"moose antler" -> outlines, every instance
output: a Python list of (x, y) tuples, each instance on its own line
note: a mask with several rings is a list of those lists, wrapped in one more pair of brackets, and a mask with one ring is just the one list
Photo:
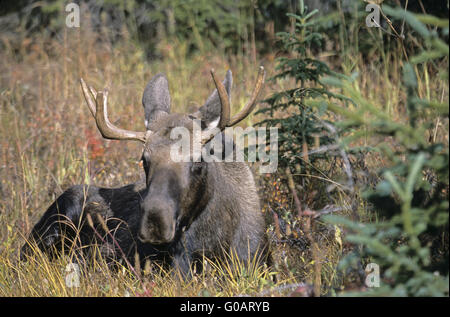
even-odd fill
[[(88, 87), (81, 77), (80, 81), (83, 93), (87, 104), (91, 113), (94, 117), (98, 128), (103, 137), (107, 139), (124, 140), (132, 140), (139, 141), (145, 143), (146, 137), (146, 132), (139, 132), (127, 130), (122, 129), (115, 126), (109, 121), (107, 114), (107, 101), (108, 91), (106, 90), (97, 92), (94, 88)], [(93, 96), (95, 99), (95, 106), (92, 98)]]
[(227, 125), (229, 127), (235, 125), (241, 121), (251, 113), (256, 105), (256, 100), (259, 94), (265, 79), (265, 71), (263, 66), (260, 66), (259, 69), (257, 80), (251, 98), (240, 112), (231, 118), (231, 119)]
[(225, 88), (223, 84), (220, 80), (217, 79), (214, 69), (211, 69), (211, 74), (217, 90), (221, 104), (221, 109), (220, 120), (217, 126), (220, 130), (222, 130), (226, 128), (228, 123), (230, 119), (230, 100)]
[[(135, 140), (145, 143), (147, 134), (150, 131), (144, 132), (140, 132), (121, 129), (113, 125), (109, 120), (107, 114), (107, 101), (108, 91), (105, 90), (97, 92), (94, 88), (87, 86), (84, 80), (80, 78), (81, 87), (88, 107), (96, 122), (98, 128), (103, 137), (108, 139), (123, 140)], [(213, 69), (210, 71), (218, 93), (221, 105), (221, 113), (218, 125), (219, 131), (223, 131), (226, 127), (230, 127), (240, 122), (251, 113), (256, 105), (256, 100), (261, 90), (265, 77), (265, 72), (264, 67), (260, 66), (257, 79), (256, 84), (250, 99), (241, 111), (230, 119), (230, 100), (227, 92), (222, 82), (218, 80)], [(215, 136), (206, 134), (202, 139), (202, 145), (208, 142)]]
[[(230, 119), (230, 100), (225, 88), (222, 82), (216, 78), (214, 69), (211, 70), (211, 74), (217, 90), (219, 97), (221, 105), (221, 111), (220, 120), (217, 126), (221, 132), (227, 127), (234, 126), (248, 116), (253, 110), (256, 105), (256, 101), (261, 89), (264, 82), (265, 76), (265, 71), (263, 66), (260, 65), (257, 79), (256, 84), (250, 99), (242, 110), (237, 114)], [(214, 136), (206, 134), (202, 139), (202, 144), (208, 143)]]

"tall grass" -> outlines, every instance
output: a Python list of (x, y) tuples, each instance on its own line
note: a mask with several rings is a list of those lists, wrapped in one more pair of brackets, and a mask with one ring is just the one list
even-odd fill
[[(97, 89), (108, 87), (110, 91), (109, 112), (111, 121), (123, 128), (144, 130), (141, 94), (148, 80), (160, 71), (167, 75), (171, 92), (173, 112), (187, 112), (202, 104), (213, 89), (209, 71), (212, 67), (224, 75), (227, 68), (233, 69), (234, 82), (232, 112), (237, 112), (248, 99), (256, 76), (257, 65), (264, 64), (270, 78), (274, 68), (274, 51), (255, 59), (244, 55), (228, 56), (218, 49), (199, 53), (189, 52), (189, 43), (170, 39), (162, 39), (157, 46), (162, 59), (147, 61), (144, 52), (124, 29), (121, 40), (113, 45), (106, 40), (105, 29), (94, 32), (87, 25), (79, 29), (66, 29), (59, 37), (37, 36), (30, 38), (22, 34), (19, 46), (3, 36), (0, 54), (0, 224), (0, 296), (182, 296), (287, 295), (297, 288), (300, 295), (311, 294), (302, 289), (303, 285), (313, 284), (318, 273), (321, 277), (321, 294), (332, 295), (338, 290), (354, 287), (354, 278), (337, 272), (336, 265), (350, 247), (342, 238), (347, 232), (318, 221), (314, 231), (314, 240), (319, 246), (319, 255), (314, 259), (307, 239), (298, 222), (287, 216), (296, 211), (288, 185), (283, 179), (284, 171), (269, 175), (256, 175), (260, 188), (274, 260), (273, 268), (255, 266), (253, 262), (242, 265), (232, 253), (222, 264), (205, 259), (208, 269), (196, 274), (191, 281), (180, 281), (173, 274), (153, 265), (139, 269), (141, 273), (137, 275), (121, 264), (117, 270), (111, 270), (105, 260), (97, 260), (80, 275), (80, 287), (67, 287), (67, 266), (72, 258), (63, 256), (51, 261), (39, 251), (26, 262), (18, 261), (19, 250), (27, 235), (52, 201), (71, 185), (88, 183), (108, 187), (115, 187), (137, 181), (143, 174), (138, 162), (141, 150), (138, 144), (104, 140), (100, 135), (82, 97), (78, 81), (81, 76)], [(348, 75), (358, 71), (359, 77), (352, 87), (375, 106), (386, 111), (396, 120), (405, 121), (406, 97), (400, 86), (399, 71), (401, 66), (400, 43), (391, 50), (382, 49), (383, 37), (373, 29), (370, 34), (377, 43), (371, 56), (361, 56), (357, 42), (348, 50), (344, 60), (339, 57), (339, 50), (333, 48), (317, 56), (332, 68), (341, 70)], [(354, 206), (360, 221), (378, 221), (365, 202), (350, 196), (340, 189), (336, 180), (343, 175), (339, 161), (314, 167), (322, 177), (307, 182), (300, 192), (306, 194), (300, 198), (312, 209), (323, 207), (323, 197), (330, 198), (346, 214), (350, 215)], [(438, 67), (448, 67), (448, 61), (433, 68), (416, 67), (419, 94), (431, 100), (448, 100), (448, 88), (437, 75)], [(375, 183), (379, 176), (373, 172), (388, 163), (378, 153), (369, 153), (362, 162), (354, 162), (354, 173), (360, 184)], [(436, 122), (429, 136), (448, 145), (448, 120)], [(291, 80), (266, 83), (262, 98), (274, 91), (283, 91), (295, 85)], [(380, 141), (367, 134), (360, 145), (369, 145)], [(275, 206), (286, 213), (274, 220), (271, 211)], [(251, 116), (242, 124), (249, 125), (261, 120)], [(356, 28), (356, 22), (347, 21), (347, 26)], [(327, 193), (328, 186), (336, 186), (336, 190)], [(342, 35), (341, 42), (348, 40)]]
[[(5, 296), (92, 296), (150, 295), (148, 285), (153, 285), (151, 295), (201, 295), (202, 286), (216, 279), (215, 275), (198, 277), (186, 285), (180, 284), (167, 272), (160, 272), (151, 278), (139, 279), (123, 266), (116, 272), (109, 270), (106, 262), (98, 261), (81, 279), (80, 288), (68, 288), (65, 282), (66, 268), (71, 259), (62, 256), (51, 262), (37, 249), (36, 256), (25, 263), (18, 262), (19, 250), (31, 229), (52, 201), (71, 185), (88, 183), (100, 186), (113, 187), (135, 182), (141, 177), (142, 169), (138, 163), (142, 149), (132, 142), (116, 142), (102, 139), (82, 97), (79, 81), (81, 76), (98, 89), (108, 87), (110, 91), (110, 119), (123, 128), (144, 130), (141, 94), (148, 80), (159, 72), (164, 72), (168, 77), (172, 99), (172, 112), (188, 112), (201, 105), (214, 88), (209, 71), (213, 67), (223, 74), (230, 67), (234, 72), (233, 109), (236, 113), (249, 97), (258, 67), (246, 59), (226, 59), (220, 51), (209, 54), (188, 56), (187, 43), (161, 42), (161, 50), (164, 54), (164, 60), (147, 62), (141, 48), (128, 41), (126, 31), (123, 41), (115, 45), (101, 40), (101, 34), (94, 33), (88, 28), (66, 30), (61, 39), (42, 37), (24, 40), (18, 52), (6, 42), (0, 54), (1, 83), (0, 134), (2, 142), (0, 171), (1, 175), (0, 222), (6, 225), (0, 227), (0, 295)], [(220, 294), (215, 286), (208, 290), (209, 294)], [(248, 291), (234, 287), (235, 292), (244, 293)], [(222, 294), (232, 294), (224, 289)]]

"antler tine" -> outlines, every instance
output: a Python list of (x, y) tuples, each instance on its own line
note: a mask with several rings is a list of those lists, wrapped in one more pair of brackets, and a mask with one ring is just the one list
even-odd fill
[[(214, 69), (211, 69), (211, 74), (217, 89), (221, 105), (221, 111), (220, 120), (217, 126), (221, 132), (227, 127), (230, 127), (238, 123), (248, 116), (254, 108), (256, 104), (256, 100), (259, 94), (265, 79), (265, 71), (263, 66), (260, 66), (257, 81), (253, 92), (250, 100), (241, 111), (230, 119), (230, 102), (228, 94), (222, 82), (217, 79)], [(208, 143), (214, 136), (207, 133), (202, 139), (202, 144)]]
[(107, 101), (108, 91), (103, 91), (97, 92), (96, 105), (96, 115), (95, 117), (97, 126), (103, 137), (108, 139), (125, 140), (136, 140), (145, 143), (146, 137), (146, 132), (138, 132), (121, 129), (113, 125), (109, 120), (107, 116)]
[(263, 66), (260, 66), (258, 74), (257, 81), (250, 100), (240, 112), (231, 118), (226, 126), (230, 127), (240, 122), (241, 121), (251, 113), (256, 105), (256, 100), (261, 90), (265, 77), (265, 73), (266, 73)]
[(221, 105), (221, 111), (220, 120), (217, 127), (221, 130), (225, 129), (227, 126), (229, 122), (230, 118), (230, 100), (227, 92), (222, 82), (216, 78), (215, 69), (211, 69), (211, 74), (217, 90), (219, 97)]
[[(88, 87), (83, 78), (80, 78), (80, 81), (83, 93), (85, 99), (89, 109), (94, 118), (95, 118), (96, 112), (96, 106), (94, 102), (90, 93), (96, 98), (97, 92), (91, 87), (88, 88)], [(95, 91), (95, 95), (94, 93)]]
[[(126, 130), (117, 127), (112, 124), (109, 120), (107, 116), (107, 101), (108, 91), (101, 91), (97, 92), (92, 87), (88, 87), (82, 78), (80, 80), (83, 93), (88, 106), (90, 111), (94, 117), (98, 128), (103, 137), (107, 139), (124, 140), (134, 140), (146, 143), (145, 142), (146, 138), (146, 132), (138, 132)], [(94, 96), (96, 102), (94, 108), (94, 102), (91, 96)]]

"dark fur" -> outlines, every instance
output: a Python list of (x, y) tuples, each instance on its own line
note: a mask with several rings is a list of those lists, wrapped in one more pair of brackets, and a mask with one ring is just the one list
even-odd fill
[[(193, 115), (170, 113), (170, 95), (167, 81), (163, 75), (157, 75), (146, 88), (143, 99), (146, 116), (147, 127), (152, 133), (147, 137), (143, 155), (144, 167), (146, 173), (147, 189), (144, 193), (141, 205), (143, 216), (139, 233), (139, 239), (156, 245), (166, 245), (173, 260), (172, 266), (180, 270), (182, 274), (189, 274), (191, 265), (197, 259), (205, 255), (212, 258), (223, 258), (225, 253), (235, 252), (242, 263), (246, 263), (249, 258), (261, 256), (261, 260), (265, 260), (267, 244), (265, 233), (265, 225), (253, 176), (247, 164), (240, 162), (224, 163), (220, 162), (175, 162), (170, 159), (171, 146), (176, 142), (169, 137), (173, 127), (183, 127), (193, 132), (193, 119), (199, 119), (203, 128), (216, 125), (220, 118), (221, 108), (220, 100), (216, 89), (209, 97), (204, 105)], [(229, 70), (223, 83), (229, 97), (231, 94), (232, 76)], [(146, 94), (158, 96), (152, 100)], [(159, 116), (151, 116), (157, 110)], [(145, 103), (145, 99), (152, 102)]]
[[(99, 246), (99, 250), (109, 263), (113, 264), (117, 261), (124, 260), (134, 264), (136, 257), (134, 253), (138, 252), (141, 266), (146, 259), (156, 260), (162, 258), (152, 245), (143, 243), (137, 239), (137, 233), (141, 216), (139, 207), (141, 194), (145, 187), (143, 182), (125, 186), (120, 188), (103, 188), (84, 185), (77, 185), (68, 189), (56, 199), (33, 228), (26, 243), (22, 246), (20, 258), (25, 261), (27, 256), (32, 254), (31, 244), (35, 243), (39, 249), (52, 258), (64, 249), (66, 251), (73, 249), (79, 263), (91, 259), (93, 248), (89, 246)], [(102, 217), (108, 228), (109, 233), (105, 231), (97, 215)], [(93, 221), (94, 229), (89, 225), (87, 219), (88, 213)]]
[[(154, 132), (147, 138), (143, 156), (146, 184), (138, 183), (115, 189), (81, 186), (74, 186), (61, 195), (50, 207), (33, 229), (30, 237), (36, 241), (41, 249), (50, 254), (55, 250), (59, 250), (63, 244), (62, 237), (64, 233), (71, 239), (75, 238), (75, 231), (60, 221), (66, 218), (80, 229), (80, 239), (76, 241), (83, 255), (90, 255), (90, 249), (83, 247), (92, 243), (100, 244), (105, 250), (104, 256), (111, 261), (125, 257), (132, 264), (136, 251), (142, 261), (147, 258), (160, 260), (179, 270), (184, 276), (189, 275), (192, 263), (204, 255), (211, 258), (224, 258), (224, 253), (235, 252), (243, 263), (259, 254), (263, 262), (267, 253), (267, 243), (265, 235), (265, 225), (252, 173), (245, 163), (174, 162), (169, 158), (170, 147), (174, 141), (169, 138), (171, 128), (182, 126), (192, 131), (193, 119), (201, 119), (202, 126), (206, 127), (218, 121), (220, 114), (220, 102), (217, 92), (213, 92), (204, 105), (194, 115), (170, 114), (170, 96), (165, 75), (157, 74), (145, 88), (143, 99), (147, 129)], [(86, 223), (86, 217), (89, 213), (95, 222), (98, 213), (105, 219), (114, 239), (102, 229), (101, 223), (94, 223), (95, 231)], [(229, 70), (223, 83), (230, 96), (232, 78)], [(29, 248), (26, 244), (22, 251), (23, 255), (29, 253)]]

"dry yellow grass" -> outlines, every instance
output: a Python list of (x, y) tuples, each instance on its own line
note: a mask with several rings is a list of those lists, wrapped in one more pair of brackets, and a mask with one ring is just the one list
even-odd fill
[(208, 71), (213, 67), (223, 74), (230, 67), (234, 73), (233, 110), (237, 111), (249, 97), (257, 71), (257, 65), (251, 65), (246, 61), (233, 60), (229, 63), (219, 54), (187, 58), (186, 48), (180, 43), (161, 43), (163, 51), (167, 54), (164, 61), (145, 62), (143, 50), (126, 40), (114, 46), (96, 41), (96, 36), (83, 28), (80, 33), (68, 30), (61, 41), (46, 38), (24, 39), (19, 54), (8, 48), (0, 52), (1, 85), (0, 132), (1, 140), (0, 158), (1, 178), (0, 219), (5, 225), (0, 228), (0, 296), (175, 296), (232, 295), (259, 291), (263, 282), (269, 279), (267, 269), (254, 268), (258, 273), (242, 276), (230, 276), (230, 288), (226, 278), (217, 283), (218, 269), (212, 269), (208, 275), (196, 275), (191, 282), (180, 282), (169, 273), (154, 269), (151, 275), (139, 278), (123, 266), (117, 272), (109, 270), (105, 261), (98, 261), (80, 277), (80, 287), (67, 287), (65, 280), (70, 257), (64, 256), (52, 262), (36, 249), (36, 256), (24, 264), (18, 260), (19, 250), (30, 230), (53, 200), (71, 185), (89, 183), (109, 187), (120, 186), (139, 180), (141, 168), (138, 164), (140, 149), (138, 144), (103, 140), (98, 132), (82, 97), (78, 80), (82, 76), (97, 89), (107, 87), (110, 91), (110, 118), (119, 126), (131, 129), (143, 129), (142, 91), (149, 79), (159, 72), (166, 72), (172, 95), (173, 111), (180, 112), (190, 111), (202, 103), (214, 88)]
[[(81, 75), (96, 89), (107, 87), (110, 91), (110, 120), (125, 129), (143, 129), (142, 91), (149, 79), (158, 72), (166, 72), (171, 90), (173, 110), (179, 112), (189, 111), (202, 103), (214, 88), (209, 73), (210, 68), (215, 68), (222, 76), (229, 67), (234, 74), (233, 111), (237, 111), (249, 97), (258, 67), (245, 58), (231, 57), (225, 58), (221, 52), (212, 52), (208, 55), (188, 55), (186, 43), (160, 42), (160, 50), (164, 55), (162, 60), (146, 61), (142, 50), (126, 37), (113, 46), (107, 42), (102, 42), (87, 28), (74, 30), (67, 29), (62, 40), (43, 38), (23, 38), (18, 51), (8, 42), (3, 43), (5, 48), (0, 54), (0, 221), (0, 286), (0, 296), (184, 296), (285, 295), (292, 291), (281, 286), (313, 282), (314, 262), (308, 249), (295, 247), (283, 240), (273, 245), (275, 263), (272, 269), (250, 265), (251, 270), (238, 269), (243, 267), (232, 254), (224, 264), (209, 263), (208, 268), (188, 282), (181, 281), (155, 267), (138, 277), (123, 266), (116, 271), (109, 270), (104, 261), (98, 261), (80, 277), (80, 287), (68, 287), (66, 283), (66, 269), (71, 257), (61, 257), (52, 262), (39, 252), (26, 263), (18, 262), (19, 250), (30, 230), (53, 200), (72, 184), (92, 183), (98, 186), (115, 187), (134, 182), (140, 177), (141, 169), (138, 164), (140, 152), (139, 145), (132, 142), (107, 141), (102, 139), (84, 102), (78, 82)], [(373, 104), (386, 109), (401, 121), (404, 116), (405, 97), (400, 91), (397, 69), (385, 68), (380, 76), (376, 64), (366, 65), (358, 58), (356, 62), (361, 73), (361, 79), (354, 84)], [(336, 272), (336, 266), (344, 251), (340, 236), (333, 232), (319, 231), (314, 238), (320, 243), (322, 287), (323, 294), (330, 294), (329, 289), (339, 289), (343, 282)], [(418, 77), (427, 76), (420, 88), (420, 94), (431, 94), (434, 99), (448, 98), (448, 89), (437, 79), (418, 68)], [(436, 122), (436, 129), (430, 132), (433, 138), (443, 139), (448, 145), (448, 122)], [(259, 179), (264, 191), (261, 197), (266, 203), (278, 189), (270, 187), (276, 175), (269, 179)], [(267, 83), (263, 96), (293, 84), (288, 82)], [(345, 208), (351, 203), (343, 193), (336, 195), (336, 201)], [(268, 77), (272, 75), (274, 65), (273, 60), (264, 62)], [(382, 159), (374, 155), (367, 158), (375, 166), (384, 165)], [(310, 183), (311, 188), (320, 181), (332, 181), (332, 175), (325, 175), (323, 180)], [(293, 210), (293, 202), (287, 199), (280, 202)], [(271, 223), (267, 233), (273, 236), (275, 229)], [(365, 217), (365, 206), (360, 206), (361, 218)], [(251, 124), (257, 120), (251, 117), (243, 124)], [(286, 232), (281, 232), (282, 238), (287, 236)]]

